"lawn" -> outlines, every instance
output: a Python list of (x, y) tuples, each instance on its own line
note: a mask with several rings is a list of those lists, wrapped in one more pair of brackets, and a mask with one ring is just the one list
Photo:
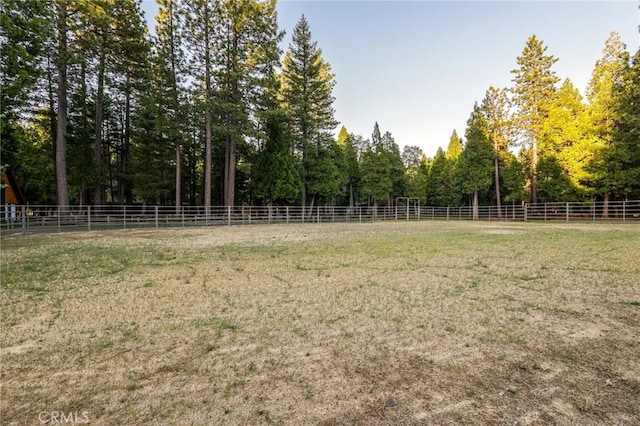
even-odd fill
[(1, 240), (1, 424), (33, 425), (69, 418), (94, 424), (283, 424), (340, 425), (427, 424), (640, 424), (640, 226), (633, 225), (436, 222), (255, 226), (33, 235), (5, 238)]

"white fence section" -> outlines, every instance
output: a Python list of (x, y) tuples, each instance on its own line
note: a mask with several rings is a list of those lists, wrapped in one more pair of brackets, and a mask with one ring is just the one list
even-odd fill
[[(326, 206), (303, 207), (297, 206), (242, 206), (190, 207), (130, 205), (76, 206), (61, 207), (57, 206), (24, 205), (20, 206), (7, 206), (0, 210), (0, 233), (25, 233), (173, 227), (254, 225), (259, 224), (325, 223), (359, 223), (381, 221), (434, 220), (473, 220), (473, 211), (470, 206), (458, 207), (438, 207), (411, 205), (388, 207), (360, 206), (356, 207)], [(478, 220), (487, 221), (602, 222), (640, 223), (640, 200), (617, 202), (555, 203), (502, 206), (499, 210), (496, 206), (480, 206)]]

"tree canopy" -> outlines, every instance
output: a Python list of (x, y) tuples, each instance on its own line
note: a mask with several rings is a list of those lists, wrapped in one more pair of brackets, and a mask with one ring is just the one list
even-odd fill
[(423, 205), (446, 206), (535, 202), (540, 201), (626, 200), (640, 197), (640, 52), (631, 55), (617, 33), (610, 34), (584, 93), (567, 78), (560, 79), (554, 67), (559, 60), (535, 34), (528, 38), (517, 59), (511, 87), (489, 87), (474, 106), (462, 139), (455, 130), (431, 159), (417, 146), (406, 146), (372, 117), (373, 131), (370, 137), (352, 133), (336, 119), (334, 90), (338, 80), (312, 33), (311, 20), (302, 15), (293, 29), (291, 42), (284, 53), (279, 46), (284, 34), (277, 21), (276, 0), (160, 0), (154, 32), (149, 31), (138, 0), (4, 0), (0, 9), (0, 133), (2, 163), (11, 169), (30, 204), (140, 204), (173, 205), (177, 214), (183, 205), (300, 204), (393, 206), (399, 197), (418, 198)]

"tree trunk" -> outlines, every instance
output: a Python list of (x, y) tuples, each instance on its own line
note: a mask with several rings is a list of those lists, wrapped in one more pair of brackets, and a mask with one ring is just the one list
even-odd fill
[(170, 20), (170, 52), (171, 56), (170, 60), (171, 65), (172, 91), (172, 97), (174, 112), (174, 129), (176, 133), (175, 135), (176, 165), (176, 172), (175, 177), (176, 181), (175, 204), (175, 214), (179, 215), (181, 212), (182, 197), (181, 160), (181, 145), (182, 135), (180, 129), (180, 124), (179, 107), (177, 81), (176, 60), (174, 33), (175, 32), (173, 2), (169, 4)]
[[(82, 157), (83, 164), (87, 156), (85, 141), (91, 141), (91, 134), (89, 116), (89, 112), (87, 104), (88, 95), (87, 92), (86, 60), (82, 60), (81, 67), (81, 101), (82, 129)], [(87, 181), (87, 177), (84, 173), (81, 179), (80, 198), (80, 205), (84, 204), (85, 200), (89, 201), (88, 190), (89, 192), (88, 184), (92, 183), (91, 181)], [(84, 166), (82, 170), (87, 170)]]
[(309, 214), (308, 216), (311, 221), (313, 217), (313, 209), (315, 202), (315, 195), (313, 195), (311, 199), (311, 203), (309, 207)]
[(473, 219), (474, 221), (479, 219), (478, 198), (478, 190), (473, 191), (473, 199), (472, 203), (473, 207), (472, 206), (473, 212)]
[(537, 185), (537, 163), (538, 159), (537, 140), (534, 140), (532, 148), (532, 164), (531, 187), (531, 199), (533, 204), (536, 204), (538, 202)]
[[(55, 89), (54, 91), (54, 79), (57, 80), (57, 76), (54, 76), (52, 67), (49, 61), (48, 64), (47, 72), (48, 86), (48, 91), (49, 113), (49, 128), (51, 136), (51, 145), (52, 149), (51, 151), (52, 157), (55, 157), (55, 149), (57, 141), (57, 121), (56, 112), (57, 94)], [(50, 59), (48, 57), (48, 62)]]
[[(206, 116), (205, 119), (205, 167), (204, 200), (204, 204), (206, 208), (211, 207), (212, 170), (212, 141), (212, 126), (211, 107), (207, 104), (205, 111)], [(209, 103), (210, 99), (206, 102)]]
[(494, 160), (495, 190), (496, 200), (497, 214), (500, 219), (502, 217), (501, 204), (500, 183), (499, 176), (499, 169), (498, 146), (497, 139), (498, 138), (494, 137), (494, 150), (495, 156)]
[(67, 118), (67, 64), (68, 60), (67, 41), (67, 5), (66, 0), (58, 0), (57, 5), (58, 54), (56, 66), (58, 76), (57, 99), (57, 121), (56, 144), (55, 156), (57, 197), (58, 204), (61, 208), (61, 214), (65, 213), (69, 205), (67, 174), (66, 154)]
[(121, 176), (120, 180), (122, 189), (121, 201), (127, 204), (131, 204), (133, 200), (131, 187), (128, 176), (128, 161), (130, 150), (131, 104), (130, 81), (130, 77), (127, 75), (127, 85), (125, 103), (125, 113), (124, 134), (124, 138), (121, 153)]
[(212, 99), (211, 88), (211, 68), (210, 45), (209, 22), (209, 12), (208, 7), (205, 7), (204, 16), (205, 72), (205, 100), (206, 104), (205, 113), (205, 161), (204, 204), (208, 215), (211, 205), (212, 175), (212, 116), (211, 103)]
[(354, 196), (353, 183), (350, 183), (349, 186), (349, 203), (350, 209), (353, 209), (354, 205)]
[(235, 172), (236, 166), (236, 143), (235, 139), (231, 134), (227, 134), (227, 139), (225, 155), (225, 205), (232, 206), (235, 204)]
[[(114, 186), (114, 181), (113, 162), (108, 160), (108, 182), (111, 200), (109, 200), (113, 203), (117, 203), (115, 197), (117, 195), (116, 190)], [(107, 158), (112, 158), (113, 153), (110, 141), (106, 146), (106, 150)]]
[(95, 134), (94, 157), (96, 172), (94, 188), (94, 205), (98, 206), (103, 204), (103, 191), (102, 184), (104, 176), (102, 161), (102, 129), (103, 115), (104, 93), (105, 58), (104, 46), (101, 51), (98, 68), (98, 83), (96, 102), (95, 125)]
[[(239, 124), (237, 120), (232, 113), (227, 113), (227, 135), (225, 155), (225, 171), (224, 196), (226, 205), (231, 206), (235, 205), (235, 182), (236, 160), (236, 150), (237, 142), (235, 136), (239, 133), (237, 128)], [(238, 35), (235, 30), (228, 28), (232, 33), (232, 50), (227, 62), (227, 79), (228, 101), (229, 105), (236, 106), (240, 101), (238, 91), (239, 93), (238, 78), (236, 73), (238, 58)], [(231, 80), (228, 75), (234, 75)]]
[(302, 218), (304, 220), (305, 211), (306, 201), (306, 192), (307, 188), (306, 186), (306, 182), (303, 180), (302, 184), (301, 195)]
[(175, 214), (178, 215), (181, 213), (181, 153), (180, 144), (176, 144), (176, 182), (175, 205)]

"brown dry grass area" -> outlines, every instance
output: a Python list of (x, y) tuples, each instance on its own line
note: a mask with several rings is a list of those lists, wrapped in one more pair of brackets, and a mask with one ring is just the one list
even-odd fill
[(39, 412), (87, 413), (92, 424), (301, 424), (332, 425), (441, 424), (640, 424), (640, 228), (634, 226), (509, 224), (425, 222), (335, 225), (271, 226), (72, 234), (13, 238), (2, 240), (1, 423), (39, 424)]

